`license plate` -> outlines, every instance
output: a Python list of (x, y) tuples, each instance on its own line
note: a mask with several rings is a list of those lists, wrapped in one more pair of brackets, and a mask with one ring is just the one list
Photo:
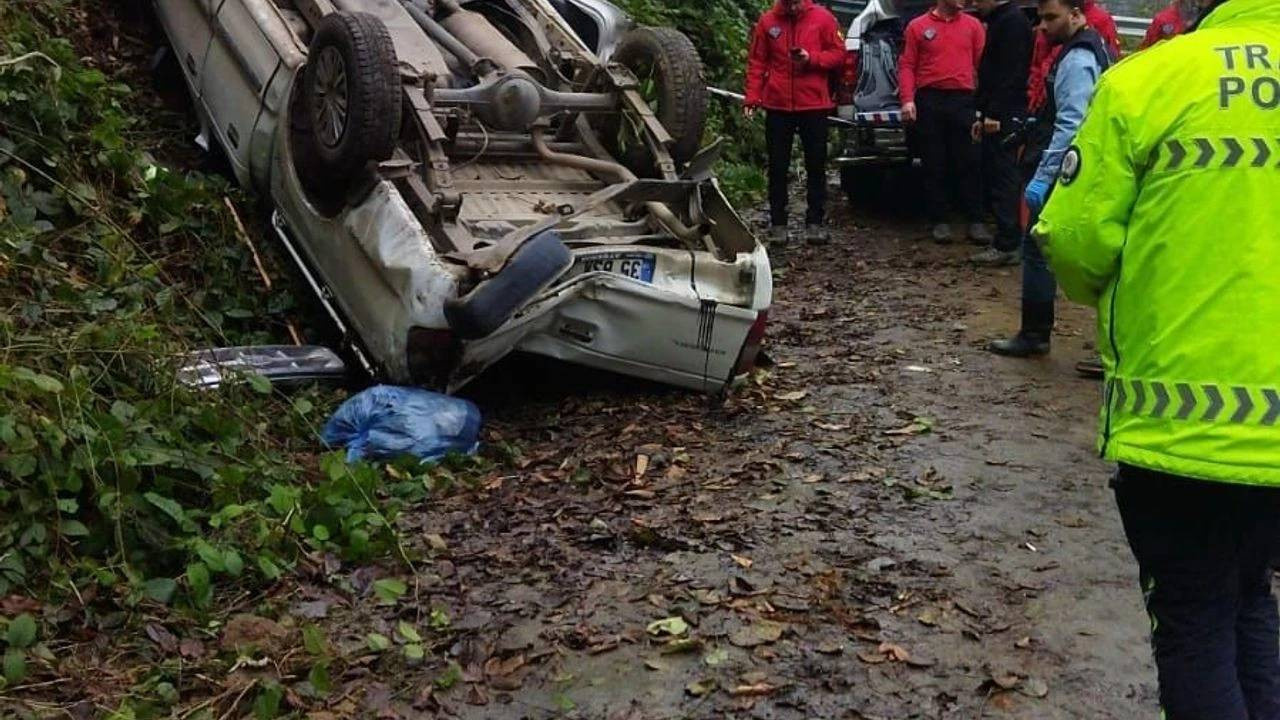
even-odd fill
[(603, 253), (580, 257), (575, 264), (576, 273), (601, 272), (608, 272), (623, 275), (647, 283), (652, 283), (656, 262), (654, 253), (627, 252)]

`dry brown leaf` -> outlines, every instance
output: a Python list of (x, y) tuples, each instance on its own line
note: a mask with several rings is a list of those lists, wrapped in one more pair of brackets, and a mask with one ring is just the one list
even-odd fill
[(887, 642), (883, 642), (878, 646), (877, 651), (888, 658), (898, 662), (906, 662), (911, 658), (910, 653), (905, 649), (900, 646)]
[(754, 563), (750, 558), (734, 554), (731, 554), (732, 559), (740, 566), (746, 569), (750, 569)]
[(635, 478), (643, 478), (649, 468), (650, 460), (649, 456), (642, 454), (636, 456), (635, 467)]
[(802, 400), (808, 396), (808, 391), (795, 391), (779, 394), (774, 396), (774, 399), (781, 401), (785, 401), (790, 402)]
[(732, 695), (740, 697), (744, 696), (751, 697), (756, 697), (769, 695), (777, 691), (781, 687), (768, 683), (763, 682), (750, 685), (741, 685), (734, 688), (731, 692)]

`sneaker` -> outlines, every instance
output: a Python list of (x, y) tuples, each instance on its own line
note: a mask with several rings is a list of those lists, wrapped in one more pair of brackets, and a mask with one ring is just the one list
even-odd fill
[(789, 240), (789, 236), (788, 227), (784, 225), (782, 226), (773, 226), (769, 228), (767, 235), (767, 242), (771, 245), (786, 245)]
[(810, 224), (806, 226), (804, 236), (807, 243), (811, 245), (827, 245), (830, 241), (830, 234), (827, 228), (822, 225)]
[(931, 232), (932, 237), (935, 242), (942, 244), (950, 243), (952, 240), (952, 234), (950, 225), (946, 223), (939, 223), (934, 226)]
[(1017, 249), (1005, 251), (990, 247), (970, 257), (970, 262), (980, 266), (997, 267), (1015, 266), (1021, 263), (1021, 250)]
[(967, 235), (968, 239), (971, 243), (979, 245), (988, 245), (993, 241), (994, 237), (987, 225), (983, 223), (973, 223), (968, 226)]

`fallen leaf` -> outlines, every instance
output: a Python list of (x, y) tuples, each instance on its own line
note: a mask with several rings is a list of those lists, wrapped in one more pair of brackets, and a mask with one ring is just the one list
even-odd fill
[(782, 401), (792, 402), (801, 400), (807, 397), (809, 393), (806, 391), (800, 390), (802, 391), (795, 391), (779, 394), (774, 396), (774, 399)]
[(648, 469), (650, 461), (649, 456), (642, 454), (636, 456), (635, 469), (635, 478), (642, 478), (646, 473)]
[(644, 663), (646, 669), (653, 671), (666, 671), (670, 668), (665, 663), (657, 659), (646, 659)]
[(877, 652), (892, 660), (900, 662), (905, 662), (910, 659), (910, 653), (900, 646), (887, 642), (883, 642), (877, 647)]
[(927, 608), (917, 616), (917, 620), (922, 624), (929, 627), (936, 627), (938, 623), (938, 619), (936, 610), (932, 608)]
[(733, 554), (730, 556), (737, 564), (746, 569), (750, 569), (754, 564), (752, 560), (746, 557)]
[(729, 654), (727, 650), (723, 648), (717, 648), (703, 657), (703, 663), (710, 667), (719, 666), (728, 660)]
[(431, 549), (437, 552), (444, 552), (448, 550), (448, 545), (443, 536), (437, 533), (428, 533), (423, 536)]
[(830, 655), (838, 655), (843, 653), (844, 649), (844, 645), (838, 641), (832, 640), (827, 640), (815, 647), (815, 651), (821, 654)]
[(288, 630), (275, 621), (255, 615), (240, 614), (233, 617), (227, 624), (222, 634), (221, 645), (224, 650), (233, 650), (239, 652), (248, 649), (257, 649), (269, 655), (276, 655), (283, 647), (290, 634)]
[(681, 616), (675, 616), (651, 622), (646, 628), (646, 632), (655, 636), (664, 635), (677, 636), (685, 634), (689, 628), (688, 624)]
[(157, 623), (148, 623), (145, 629), (147, 636), (158, 645), (161, 650), (166, 654), (171, 654), (178, 650), (179, 646), (178, 640), (167, 628)]
[(735, 696), (745, 696), (754, 697), (770, 695), (778, 690), (781, 686), (763, 682), (758, 684), (736, 686), (730, 693)]
[(1032, 639), (1029, 635), (1015, 642), (1015, 647), (1022, 649), (1029, 649), (1032, 644)]
[(857, 653), (857, 657), (864, 662), (871, 664), (880, 664), (887, 661), (887, 657), (880, 653), (870, 650), (861, 650)]
[(314, 600), (316, 601), (302, 602), (297, 605), (291, 610), (291, 614), (301, 618), (310, 619), (321, 619), (327, 617), (330, 607), (330, 602), (325, 600)]
[(780, 639), (786, 626), (776, 622), (765, 620), (759, 620), (749, 625), (743, 626), (730, 633), (729, 640), (735, 646), (747, 648), (775, 642)]
[(685, 688), (685, 692), (694, 697), (702, 697), (714, 691), (717, 686), (715, 680), (707, 680), (691, 681)]
[(484, 669), (484, 673), (487, 677), (494, 678), (510, 676), (526, 664), (526, 657), (522, 654), (517, 654), (505, 658), (491, 657), (485, 662)]
[(694, 638), (678, 638), (670, 641), (662, 647), (662, 654), (667, 655), (698, 651), (702, 648), (703, 644), (701, 640)]
[(1044, 681), (1037, 678), (1030, 678), (1019, 687), (1018, 691), (1024, 695), (1035, 698), (1045, 698), (1050, 690)]

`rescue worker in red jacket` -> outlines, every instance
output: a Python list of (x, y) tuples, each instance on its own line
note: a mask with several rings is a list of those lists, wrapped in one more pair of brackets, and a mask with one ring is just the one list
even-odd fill
[(784, 243), (788, 238), (788, 175), (794, 138), (798, 133), (803, 148), (807, 178), (806, 240), (814, 245), (829, 241), (825, 220), (828, 117), (834, 107), (829, 88), (830, 73), (842, 65), (846, 51), (835, 17), (829, 10), (809, 0), (779, 0), (760, 17), (752, 33), (747, 63), (744, 112), (750, 118), (760, 107), (766, 110), (766, 134), (771, 228), (768, 236), (771, 242)]
[(954, 183), (961, 210), (969, 223), (969, 238), (987, 244), (993, 239), (982, 221), (979, 153), (970, 133), (976, 114), (977, 71), (985, 46), (985, 29), (977, 19), (963, 12), (966, 0), (938, 0), (934, 8), (909, 22), (904, 34), (904, 47), (899, 63), (899, 86), (903, 121), (916, 124), (923, 164), (925, 204), (936, 242), (951, 241), (951, 228), (946, 222), (951, 191), (948, 181)]
[(1147, 31), (1139, 49), (1144, 49), (1154, 45), (1159, 42), (1184, 33), (1198, 21), (1202, 6), (1206, 4), (1207, 0), (1177, 0), (1155, 15)]
[[(1043, 107), (1047, 99), (1046, 78), (1062, 50), (1062, 46), (1050, 42), (1043, 31), (1037, 30), (1034, 44), (1030, 76), (1028, 86), (1028, 104), (1030, 112), (1034, 114)], [(1113, 62), (1120, 58), (1121, 52), (1118, 29), (1113, 17), (1104, 7), (1093, 0), (1087, 0), (1084, 4), (1084, 15), (1089, 27), (1100, 35), (1109, 51)]]

